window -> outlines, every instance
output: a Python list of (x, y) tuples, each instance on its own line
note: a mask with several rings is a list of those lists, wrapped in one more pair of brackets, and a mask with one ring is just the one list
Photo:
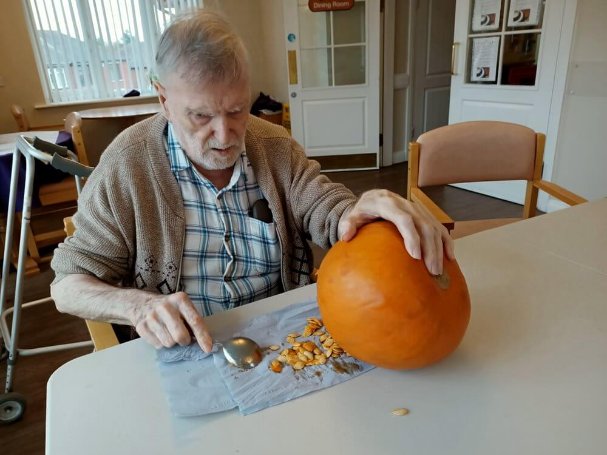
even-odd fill
[(165, 28), (175, 15), (188, 10), (202, 7), (203, 0), (24, 0), (34, 48), (37, 55), (39, 71), (47, 102), (56, 103), (117, 98), (132, 90), (137, 90), (143, 95), (153, 94), (149, 71), (153, 67), (157, 41)]

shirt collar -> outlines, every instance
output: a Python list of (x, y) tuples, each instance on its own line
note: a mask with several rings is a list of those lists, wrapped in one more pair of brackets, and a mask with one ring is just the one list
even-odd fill
[(181, 146), (175, 134), (174, 129), (171, 122), (168, 123), (167, 140), (168, 152), (170, 160), (171, 172), (177, 172), (191, 167), (191, 163)]
[[(171, 171), (174, 173), (190, 168), (196, 170), (192, 166), (191, 162), (182, 148), (176, 136), (171, 122), (168, 122), (167, 135), (167, 149), (169, 157)], [(243, 150), (240, 156), (236, 161), (231, 179), (229, 183), (224, 190), (229, 189), (235, 185), (243, 174), (246, 181), (247, 175), (252, 172), (250, 164), (246, 154), (246, 150)]]

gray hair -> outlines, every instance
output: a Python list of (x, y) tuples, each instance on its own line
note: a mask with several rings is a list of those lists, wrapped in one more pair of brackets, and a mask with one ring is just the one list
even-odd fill
[(180, 16), (169, 25), (160, 38), (156, 55), (156, 76), (162, 83), (171, 74), (175, 74), (184, 79), (195, 82), (231, 82), (239, 80), (244, 76), (248, 76), (248, 55), (243, 42), (226, 19), (217, 13), (206, 10), (200, 10)]

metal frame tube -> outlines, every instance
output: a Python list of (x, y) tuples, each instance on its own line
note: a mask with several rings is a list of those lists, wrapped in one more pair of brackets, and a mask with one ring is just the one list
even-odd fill
[[(51, 302), (51, 297), (26, 303), (22, 303), (25, 266), (27, 251), (28, 230), (31, 217), (31, 206), (35, 173), (35, 158), (47, 164), (52, 162), (52, 156), (35, 148), (24, 135), (18, 137), (13, 155), (7, 222), (4, 258), (0, 296), (0, 332), (6, 343), (8, 350), (7, 372), (5, 386), (6, 393), (11, 392), (15, 365), (18, 355), (31, 355), (52, 352), (81, 347), (93, 346), (91, 341), (80, 342), (51, 346), (29, 349), (18, 349), (20, 319), (22, 309), (42, 303)], [(21, 154), (25, 157), (26, 163), (25, 184), (24, 188), (21, 226), (13, 308), (5, 311), (6, 292), (11, 261), (16, 202), (18, 188), (19, 170)], [(13, 314), (11, 331), (9, 332), (6, 318), (9, 313)], [(80, 178), (75, 176), (78, 189), (80, 189)]]
[(6, 233), (1, 285), (0, 294), (0, 312), (3, 312), (6, 300), (6, 291), (11, 261), (12, 263), (12, 247), (15, 213), (18, 183), (19, 170), (21, 154), (16, 148), (13, 152), (13, 157), (9, 195), (7, 214), (7, 218)]

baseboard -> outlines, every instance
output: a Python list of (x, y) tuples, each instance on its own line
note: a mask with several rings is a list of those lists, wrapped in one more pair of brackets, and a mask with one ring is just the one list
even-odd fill
[(407, 151), (405, 150), (399, 150), (401, 151), (397, 151), (393, 152), (392, 157), (392, 164), (393, 164), (401, 163), (407, 161)]

